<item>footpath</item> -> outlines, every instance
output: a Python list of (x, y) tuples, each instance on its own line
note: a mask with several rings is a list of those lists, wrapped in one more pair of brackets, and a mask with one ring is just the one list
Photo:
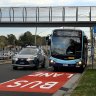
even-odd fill
[(10, 59), (6, 60), (0, 60), (0, 64), (11, 64), (12, 62), (12, 60)]
[[(88, 60), (86, 69), (84, 70), (91, 69), (96, 69), (96, 51), (94, 52), (94, 56), (93, 67), (92, 64), (92, 59), (90, 55), (88, 56)], [(77, 82), (75, 82), (73, 87), (62, 96), (71, 96), (71, 95), (72, 93), (78, 85), (80, 81), (82, 78), (83, 76), (84, 78), (84, 76), (85, 70), (81, 75), (79, 79), (78, 78)], [(76, 95), (72, 95), (73, 96), (82, 96), (78, 94)], [(86, 96), (85, 94), (84, 96)], [(80, 85), (79, 84), (79, 86), (80, 86)], [(92, 94), (92, 96), (93, 96), (93, 95)], [(94, 96), (95, 96), (95, 95), (94, 94)]]

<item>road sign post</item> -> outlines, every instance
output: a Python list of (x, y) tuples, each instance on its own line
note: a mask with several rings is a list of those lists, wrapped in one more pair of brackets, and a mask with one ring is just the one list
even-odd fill
[(94, 57), (94, 47), (95, 43), (96, 31), (96, 26), (94, 26), (91, 31), (91, 35), (92, 37), (91, 41), (92, 47), (91, 45), (91, 50), (92, 62), (92, 69), (93, 69)]

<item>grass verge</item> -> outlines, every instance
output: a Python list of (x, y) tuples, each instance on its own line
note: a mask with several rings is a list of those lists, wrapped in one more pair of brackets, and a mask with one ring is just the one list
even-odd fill
[(87, 69), (84, 73), (77, 87), (75, 88), (70, 96), (96, 96), (96, 69)]

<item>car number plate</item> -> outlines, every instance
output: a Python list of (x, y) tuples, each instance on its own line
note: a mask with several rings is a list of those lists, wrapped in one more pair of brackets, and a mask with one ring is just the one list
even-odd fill
[(20, 64), (24, 64), (24, 62), (20, 62)]
[(63, 66), (68, 66), (68, 64), (63, 64)]

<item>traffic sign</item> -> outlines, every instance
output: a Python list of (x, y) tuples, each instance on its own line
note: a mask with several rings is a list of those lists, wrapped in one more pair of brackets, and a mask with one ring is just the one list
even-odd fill
[(93, 29), (94, 36), (96, 37), (96, 26), (94, 26)]
[(96, 33), (96, 26), (93, 27), (93, 32)]
[(62, 86), (74, 75), (73, 73), (57, 72), (35, 72), (29, 75), (25, 76), (24, 76), (20, 78), (11, 80), (12, 81), (8, 81), (4, 83), (0, 84), (0, 91), (9, 91), (24, 92), (34, 92), (49, 93), (53, 93), (55, 92)]

